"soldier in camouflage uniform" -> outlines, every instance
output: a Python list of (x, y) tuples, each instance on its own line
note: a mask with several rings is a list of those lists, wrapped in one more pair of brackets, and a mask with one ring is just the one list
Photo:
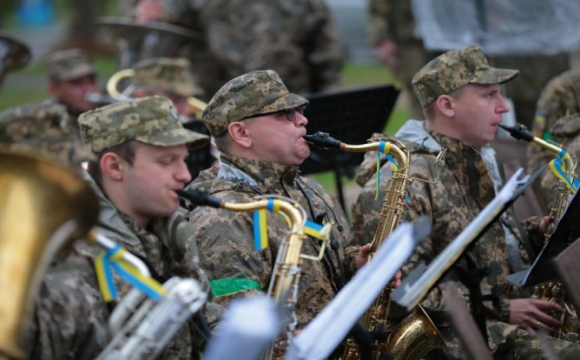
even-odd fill
[[(189, 269), (184, 262), (185, 246), (196, 229), (177, 213), (178, 198), (174, 191), (181, 188), (190, 177), (183, 160), (187, 154), (187, 146), (198, 146), (207, 143), (207, 137), (184, 129), (179, 121), (174, 107), (167, 98), (150, 97), (129, 102), (117, 103), (82, 114), (79, 120), (83, 140), (96, 157), (89, 164), (89, 171), (84, 176), (99, 198), (101, 210), (97, 230), (145, 261), (154, 277), (161, 282), (173, 276), (192, 276), (200, 282), (204, 290), (209, 291), (209, 284), (203, 270), (190, 263)], [(93, 264), (94, 259), (103, 250), (78, 239), (71, 250), (57, 262), (46, 277), (38, 304), (37, 317), (37, 339), (32, 341), (34, 352), (45, 358), (82, 358), (100, 352), (109, 340), (106, 325), (113, 304), (106, 304), (98, 291)], [(181, 329), (163, 352), (160, 358), (176, 359), (189, 358), (193, 347), (198, 347), (197, 338), (191, 339), (189, 325)], [(122, 298), (129, 290), (130, 285), (115, 277), (115, 283)], [(210, 304), (212, 316), (219, 308)], [(188, 249), (194, 253), (194, 242)]]
[(48, 91), (52, 97), (52, 101), (65, 106), (70, 116), (70, 126), (78, 130), (77, 118), (82, 113), (94, 109), (97, 105), (91, 102), (86, 99), (87, 94), (99, 91), (96, 81), (96, 72), (85, 53), (78, 49), (68, 49), (54, 52), (47, 57), (46, 62), (48, 78)]
[[(550, 131), (555, 122), (566, 115), (580, 113), (580, 69), (572, 69), (561, 74), (550, 81), (543, 90), (537, 103), (536, 108), (536, 114), (533, 126), (533, 132), (535, 136), (547, 140), (552, 139), (553, 135)], [(554, 158), (553, 154), (534, 144), (529, 144), (528, 149), (528, 166), (530, 171), (534, 171), (550, 161)], [(561, 128), (562, 124), (557, 127)]]
[[(501, 166), (489, 144), (494, 138), (503, 113), (509, 109), (500, 94), (500, 85), (514, 78), (518, 71), (490, 67), (479, 47), (472, 46), (443, 54), (426, 65), (414, 76), (413, 85), (416, 94), (424, 109), (426, 122), (408, 121), (395, 136), (407, 143), (411, 151), (410, 177), (415, 178), (407, 189), (409, 198), (401, 215), (402, 221), (414, 221), (421, 215), (429, 216), (433, 224), (432, 235), (419, 246), (403, 269), (403, 278), (421, 262), (430, 263), (479, 213), (496, 195), (503, 183)], [(499, 292), (499, 308), (484, 303), (490, 347), (497, 359), (528, 359), (541, 357), (541, 349), (537, 338), (526, 330), (548, 330), (559, 325), (559, 321), (546, 314), (547, 311), (563, 311), (561, 307), (553, 303), (522, 297), (506, 279), (507, 274), (524, 269), (534, 250), (531, 237), (527, 239), (512, 215), (508, 213), (501, 222), (496, 222), (470, 249), (481, 267), (489, 267), (490, 275), (481, 281), (481, 292), (489, 295), (496, 286)], [(391, 166), (382, 166), (381, 170), (380, 198), (374, 201), (376, 181), (374, 177), (367, 181), (353, 208), (353, 238), (365, 241), (370, 238), (376, 229), (384, 192), (392, 170)], [(436, 324), (448, 346), (450, 358), (463, 358), (467, 357), (445, 316), (446, 296), (443, 285), (439, 285), (430, 291), (422, 303)], [(562, 359), (572, 359), (580, 356), (580, 349), (577, 344), (550, 338)], [(452, 271), (447, 278), (468, 302), (469, 292)]]
[(285, 81), (290, 91), (298, 93), (320, 91), (335, 88), (339, 84), (343, 53), (338, 29), (329, 10), (323, 0), (278, 0), (194, 1), (182, 0), (168, 1), (142, 0), (137, 7), (136, 15), (139, 22), (150, 20), (159, 20), (174, 23), (191, 29), (202, 35), (203, 41), (192, 51), (191, 58), (194, 71), (198, 74), (200, 85), (210, 97), (228, 80), (248, 72), (261, 69), (275, 69)]
[[(208, 126), (221, 152), (219, 169), (206, 170), (189, 187), (206, 190), (225, 201), (238, 203), (249, 202), (257, 195), (274, 194), (292, 198), (303, 206), (311, 220), (321, 224), (333, 222), (331, 238), (334, 250), (328, 251), (321, 262), (303, 260), (297, 306), (298, 328), (303, 327), (332, 299), (345, 280), (355, 271), (356, 265), (361, 266), (368, 254), (368, 246), (355, 258), (360, 247), (345, 248), (349, 232), (349, 226), (342, 214), (334, 210), (335, 206), (331, 198), (318, 183), (298, 175), (298, 167), (309, 155), (309, 148), (303, 138), (308, 120), (301, 114), (308, 100), (289, 92), (275, 70), (249, 72), (226, 83), (211, 100), (203, 114), (202, 121)], [(224, 304), (235, 298), (250, 296), (268, 289), (280, 243), (288, 236), (287, 223), (272, 214), (267, 214), (269, 247), (261, 250), (255, 250), (251, 214), (205, 207), (192, 210), (190, 221), (199, 229), (195, 240), (199, 249), (201, 266), (208, 272), (216, 303)], [(310, 236), (304, 243), (301, 252), (311, 255), (318, 254), (320, 243)]]
[[(189, 60), (182, 58), (153, 58), (140, 61), (133, 68), (135, 73), (132, 79), (132, 84), (135, 88), (132, 93), (132, 97), (139, 98), (146, 96), (159, 95), (168, 97), (173, 103), (185, 128), (209, 136), (209, 130), (196, 116), (204, 109), (193, 109), (188, 100), (191, 97), (198, 96), (203, 92), (197, 85), (192, 73)], [(192, 178), (195, 179), (201, 171), (213, 165), (217, 158), (216, 151), (209, 141), (207, 144), (190, 152), (186, 162)]]
[[(580, 155), (580, 113), (569, 114), (558, 119), (550, 126), (549, 130), (550, 138), (558, 143), (563, 145), (572, 156), (578, 159)], [(541, 187), (547, 204), (553, 204), (557, 193), (556, 190), (556, 186), (558, 179), (549, 169), (542, 176)], [(549, 153), (550, 157), (546, 158), (544, 163), (550, 162), (555, 156), (553, 153)], [(578, 167), (575, 168), (576, 176), (578, 176), (580, 171)]]

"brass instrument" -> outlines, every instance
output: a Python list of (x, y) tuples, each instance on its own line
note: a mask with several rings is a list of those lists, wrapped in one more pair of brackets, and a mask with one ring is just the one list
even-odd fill
[(0, 359), (26, 359), (21, 342), (23, 335), (27, 330), (25, 326), (30, 318), (38, 288), (46, 269), (59, 249), (70, 245), (73, 240), (84, 237), (98, 220), (99, 209), (97, 197), (83, 179), (69, 170), (38, 154), (26, 151), (10, 151), (0, 148), (0, 286), (7, 295), (0, 298)]
[[(563, 284), (559, 282), (550, 282), (540, 284), (534, 288), (534, 292), (531, 298), (536, 298), (555, 302), (562, 306), (565, 310), (560, 317), (556, 314), (549, 314), (555, 318), (559, 318), (563, 325), (558, 331), (557, 337), (566, 339), (570, 341), (578, 341), (580, 333), (580, 323), (576, 311), (572, 302), (567, 301)], [(548, 229), (545, 235), (545, 243), (549, 242), (553, 234), (557, 224), (561, 218), (569, 202), (571, 196), (571, 192), (562, 180), (558, 180), (556, 187), (556, 196), (550, 209), (549, 216), (550, 221)], [(511, 136), (517, 139), (534, 143), (558, 156), (562, 154), (564, 147), (544, 140), (535, 136), (522, 125), (518, 125), (514, 127), (508, 127), (500, 124), (499, 126), (509, 132)], [(570, 178), (574, 178), (574, 172), (576, 167), (576, 163), (572, 154), (568, 153), (568, 156), (563, 157), (566, 175)]]
[(251, 212), (266, 209), (271, 209), (284, 215), (288, 221), (290, 229), (288, 238), (280, 244), (273, 272), (273, 276), (269, 284), (268, 295), (273, 298), (275, 303), (283, 309), (285, 315), (283, 319), (283, 333), (273, 344), (266, 354), (266, 359), (283, 359), (288, 343), (292, 340), (297, 320), (295, 316), (295, 307), (297, 300), (301, 268), (301, 259), (306, 259), (318, 261), (322, 259), (330, 231), (330, 223), (326, 224), (321, 232), (325, 238), (317, 257), (309, 256), (301, 253), (303, 242), (306, 238), (304, 228), (307, 218), (305, 210), (296, 202), (288, 198), (269, 195), (256, 197), (256, 201), (247, 203), (229, 203), (200, 191), (176, 191), (181, 197), (198, 205), (205, 205), (232, 211)]
[[(386, 341), (372, 340), (372, 359), (381, 359), (385, 352), (391, 353), (395, 359), (419, 359), (432, 349), (437, 348), (448, 349), (437, 329), (420, 304), (397, 327)], [(410, 182), (409, 173), (410, 155), (405, 145), (394, 139), (390, 143), (389, 153), (393, 156), (399, 167), (398, 171), (395, 171), (389, 181), (383, 202), (379, 223), (373, 238), (368, 261), (372, 261), (374, 254), (389, 234), (398, 226), (406, 195), (406, 186)], [(361, 322), (365, 329), (371, 332), (381, 332), (386, 328), (390, 304), (390, 294), (392, 289), (389, 285), (381, 293), (361, 318)], [(304, 137), (306, 141), (318, 147), (353, 152), (359, 152), (378, 151), (382, 142), (376, 141), (361, 145), (348, 145), (332, 138), (326, 133), (319, 132), (314, 135), (308, 135)], [(357, 345), (352, 338), (348, 338), (345, 347), (341, 360), (360, 359), (361, 355)]]
[[(111, 76), (107, 82), (106, 87), (107, 92), (114, 100), (119, 101), (127, 100), (131, 99), (131, 93), (134, 89), (133, 85), (130, 85), (120, 92), (118, 88), (120, 83), (126, 79), (134, 76), (134, 69), (124, 69), (117, 72)], [(201, 118), (202, 114), (208, 104), (196, 98), (191, 96), (187, 100), (192, 114), (196, 116), (197, 118)]]

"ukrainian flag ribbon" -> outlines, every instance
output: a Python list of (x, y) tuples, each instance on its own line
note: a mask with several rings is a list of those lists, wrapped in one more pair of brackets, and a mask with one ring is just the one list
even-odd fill
[[(258, 251), (262, 250), (268, 247), (267, 229), (266, 210), (275, 213), (278, 217), (287, 222), (289, 221), (284, 214), (278, 213), (280, 206), (279, 207), (280, 202), (276, 199), (268, 199), (267, 209), (260, 210), (253, 213), (253, 224), (254, 236), (255, 250)], [(304, 228), (305, 234), (320, 239), (325, 239), (328, 235), (330, 230), (330, 226), (324, 226), (309, 220), (306, 220)]]
[(570, 156), (568, 152), (564, 149), (562, 149), (559, 155), (549, 163), (549, 167), (556, 177), (563, 181), (573, 194), (577, 191), (579, 184), (579, 180), (575, 177), (570, 178), (566, 173), (566, 169), (565, 162)]
[(380, 170), (380, 166), (381, 154), (385, 154), (386, 159), (392, 163), (395, 171), (399, 171), (398, 164), (390, 154), (389, 155), (391, 144), (392, 143), (381, 140), (378, 147), (376, 163), (376, 175), (377, 173), (376, 188), (375, 199), (377, 201), (380, 190), (380, 177), (381, 179)]
[(117, 298), (118, 294), (114, 282), (112, 272), (113, 269), (125, 280), (130, 284), (138, 289), (154, 300), (158, 301), (164, 296), (166, 292), (162, 285), (152, 278), (142, 275), (137, 268), (122, 258), (127, 251), (118, 244), (114, 248), (103, 252), (96, 258), (95, 265), (99, 287), (105, 301), (109, 302)]

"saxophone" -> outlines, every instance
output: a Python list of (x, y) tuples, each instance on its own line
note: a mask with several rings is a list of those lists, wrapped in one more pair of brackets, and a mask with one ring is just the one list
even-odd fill
[(319, 254), (315, 256), (301, 254), (302, 245), (306, 237), (304, 230), (307, 217), (305, 210), (296, 202), (291, 199), (272, 195), (258, 196), (253, 202), (245, 203), (232, 203), (223, 201), (200, 190), (180, 190), (177, 194), (197, 205), (204, 205), (233, 211), (250, 212), (266, 209), (283, 215), (289, 224), (290, 229), (288, 238), (280, 244), (268, 290), (268, 296), (272, 297), (275, 303), (283, 314), (282, 333), (267, 351), (265, 358), (270, 359), (282, 360), (289, 344), (292, 340), (296, 329), (297, 319), (295, 313), (295, 308), (297, 301), (301, 269), (301, 259), (307, 259), (317, 261), (322, 259), (330, 233), (331, 223), (327, 223), (320, 232), (323, 239)]
[[(548, 314), (562, 321), (562, 325), (558, 330), (556, 337), (576, 342), (579, 340), (580, 328), (580, 323), (576, 311), (572, 302), (566, 300), (566, 296), (563, 284), (555, 281), (535, 285), (532, 297), (533, 298), (555, 302), (562, 306), (565, 310), (559, 317), (558, 314)], [(570, 190), (562, 180), (558, 180), (555, 190), (556, 196), (550, 209), (549, 214), (550, 223), (544, 239), (545, 243), (549, 242), (556, 228), (558, 222), (564, 213), (572, 194)], [(510, 133), (510, 135), (516, 139), (534, 143), (551, 152), (559, 156), (566, 151), (564, 147), (541, 139), (530, 133), (524, 125), (518, 125), (511, 127), (505, 126), (500, 124), (499, 126)], [(567, 178), (573, 178), (576, 165), (575, 160), (572, 155), (568, 153), (568, 156), (564, 156), (562, 160), (564, 161), (566, 174)]]
[[(394, 139), (387, 143), (383, 141), (370, 142), (362, 145), (348, 145), (331, 137), (326, 133), (318, 132), (313, 135), (308, 135), (304, 137), (306, 141), (318, 147), (353, 152), (382, 151), (381, 147), (390, 146), (388, 153), (396, 160), (399, 170), (395, 171), (389, 181), (383, 202), (379, 223), (373, 238), (368, 260), (371, 261), (376, 251), (382, 244), (384, 240), (398, 225), (406, 196), (406, 186), (410, 182), (409, 171), (410, 156), (407, 147), (399, 141)], [(372, 359), (381, 359), (387, 351), (396, 359), (419, 359), (435, 347), (448, 350), (439, 332), (420, 304), (398, 325), (386, 341), (382, 339), (374, 339), (371, 344)], [(388, 285), (380, 294), (361, 318), (360, 322), (366, 330), (374, 333), (381, 332), (386, 329), (392, 288)], [(352, 360), (361, 358), (360, 350), (353, 338), (348, 338), (340, 360)]]

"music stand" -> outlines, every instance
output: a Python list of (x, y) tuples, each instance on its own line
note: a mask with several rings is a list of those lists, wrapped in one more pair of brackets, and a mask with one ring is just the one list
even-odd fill
[(580, 198), (577, 191), (557, 225), (555, 230), (549, 241), (543, 248), (531, 267), (520, 286), (524, 287), (533, 286), (543, 282), (552, 280), (558, 276), (557, 272), (551, 261), (556, 258), (559, 254), (575, 242), (580, 236), (580, 223), (578, 220), (580, 217)]
[[(381, 133), (385, 127), (396, 102), (399, 92), (393, 85), (384, 85), (353, 90), (349, 90), (311, 94), (305, 96), (310, 102), (305, 111), (305, 115), (309, 120), (307, 127), (309, 135), (319, 131), (328, 133), (333, 137), (347, 144), (363, 144), (375, 133)], [(365, 153), (354, 153), (320, 149), (312, 147), (310, 156), (300, 167), (301, 173), (307, 175), (327, 171), (334, 171), (338, 197), (341, 207), (346, 211), (341, 178), (342, 172), (351, 178), (355, 175), (353, 168), (361, 164)]]

